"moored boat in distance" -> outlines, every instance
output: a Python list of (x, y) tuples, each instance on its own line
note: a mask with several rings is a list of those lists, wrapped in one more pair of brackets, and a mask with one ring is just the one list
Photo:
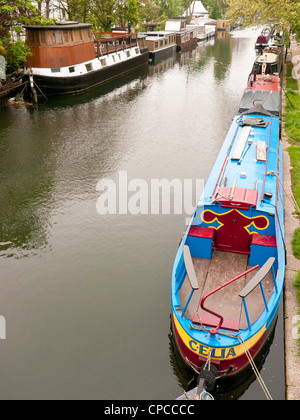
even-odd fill
[(256, 41), (255, 46), (256, 49), (263, 49), (263, 48), (268, 46), (270, 43), (272, 39), (273, 33), (274, 32), (273, 30), (269, 28), (266, 28), (262, 30)]
[(197, 27), (192, 27), (188, 28), (185, 20), (179, 20), (173, 19), (175, 20), (167, 20), (165, 23), (165, 32), (171, 32), (176, 34), (176, 38), (177, 50), (184, 51), (197, 46)]
[(263, 74), (274, 75), (272, 74), (278, 75), (281, 73), (282, 65), (281, 56), (277, 54), (268, 52), (262, 54), (257, 57), (253, 66), (252, 73), (255, 74)]
[[(26, 43), (30, 48), (32, 56), (28, 58), (24, 72), (23, 81), (30, 81), (32, 87), (36, 87), (37, 94), (47, 95), (61, 95), (78, 93), (98, 85), (118, 75), (131, 70), (148, 62), (149, 54), (148, 49), (139, 47), (137, 34), (113, 33), (103, 33), (93, 35), (91, 29), (92, 25), (74, 22), (60, 22), (54, 25), (44, 26), (26, 26)], [(31, 95), (30, 85), (28, 82), (26, 94)]]
[(147, 32), (142, 34), (145, 36), (145, 44), (149, 51), (149, 60), (153, 62), (157, 59), (166, 57), (176, 53), (177, 48), (176, 39), (176, 34), (171, 32), (161, 31), (154, 32)]
[(199, 372), (209, 361), (218, 371), (219, 377), (227, 377), (235, 375), (243, 371), (259, 353), (273, 331), (282, 294), (285, 274), (284, 216), (283, 199), (283, 148), (280, 136), (280, 121), (260, 105), (242, 115), (235, 116), (193, 216), (180, 244), (175, 260), (172, 275), (172, 327), (176, 343), (183, 360), (191, 367)]

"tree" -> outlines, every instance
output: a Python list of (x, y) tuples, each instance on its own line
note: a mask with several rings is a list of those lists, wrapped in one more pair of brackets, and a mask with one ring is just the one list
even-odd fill
[(255, 2), (252, 0), (228, 0), (228, 7), (227, 17), (234, 21), (240, 19), (247, 26), (269, 23), (281, 23), (285, 26), (290, 28), (299, 26), (300, 18), (300, 2), (297, 0), (281, 0), (280, 2), (275, 0), (256, 0)]
[(125, 27), (129, 23), (134, 25), (138, 23), (139, 19), (139, 12), (138, 14), (140, 4), (139, 0), (130, 0), (122, 1), (119, 0), (118, 5), (118, 9), (117, 13), (119, 18), (120, 27), (121, 26)]
[(210, 18), (218, 20), (218, 19), (222, 18), (222, 17), (227, 9), (227, 2), (224, 0), (203, 0), (202, 3), (209, 13)]
[(22, 25), (43, 24), (44, 20), (40, 12), (36, 6), (32, 4), (31, 0), (0, 0), (0, 44), (2, 53), (6, 59), (7, 63), (7, 72), (14, 72), (18, 67), (22, 67), (27, 57), (30, 53), (29, 49), (21, 39), (21, 35), (25, 33)]
[(140, 4), (139, 11), (139, 15), (141, 23), (146, 22), (156, 22), (159, 18), (161, 14), (159, 5), (156, 4), (154, 0), (145, 0)]

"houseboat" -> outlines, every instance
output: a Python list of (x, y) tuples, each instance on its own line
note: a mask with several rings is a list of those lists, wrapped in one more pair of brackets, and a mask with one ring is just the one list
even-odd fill
[(269, 112), (274, 116), (281, 117), (282, 99), (280, 76), (276, 75), (261, 75), (251, 74), (249, 77), (248, 83), (241, 100), (239, 108), (239, 114), (249, 110), (254, 106), (260, 104)]
[(254, 363), (264, 345), (274, 330), (283, 290), (285, 271), (284, 220), (283, 195), (283, 146), (279, 136), (280, 122), (278, 118), (268, 112), (260, 105), (244, 114), (236, 116), (233, 121), (188, 227), (180, 243), (174, 264), (172, 275), (172, 327), (177, 346), (184, 362), (194, 370), (200, 372), (203, 367), (215, 366), (218, 378), (231, 377), (240, 373), (250, 365), (254, 368)]
[(271, 53), (267, 51), (257, 57), (255, 61), (253, 66), (252, 73), (258, 75), (260, 74), (265, 75), (278, 75), (281, 73), (282, 65), (282, 61), (281, 56), (275, 53)]
[(186, 21), (182, 20), (177, 20), (167, 20), (165, 23), (165, 31), (174, 33), (175, 31), (176, 37), (177, 51), (183, 51), (197, 47), (197, 28), (193, 27), (187, 29)]
[(216, 30), (219, 31), (230, 31), (230, 21), (228, 20), (217, 20), (216, 25)]
[(144, 33), (145, 37), (145, 44), (149, 51), (149, 60), (153, 62), (157, 59), (166, 57), (175, 54), (177, 49), (176, 36), (175, 32), (158, 31), (156, 32), (150, 32)]
[(255, 49), (262, 49), (268, 46), (270, 43), (272, 39), (272, 33), (271, 29), (267, 28), (264, 28), (261, 33), (258, 37), (255, 44)]
[(54, 25), (46, 26), (26, 26), (26, 43), (30, 48), (32, 55), (28, 59), (25, 67), (23, 81), (28, 81), (26, 92), (28, 96), (34, 88), (38, 95), (61, 95), (78, 93), (98, 85), (118, 75), (131, 70), (148, 62), (149, 52), (147, 48), (141, 49), (138, 44), (137, 34), (111, 33), (92, 34), (91, 24), (72, 22), (60, 22)]
[(203, 19), (199, 19), (191, 21), (191, 23), (187, 25), (187, 28), (195, 28), (197, 31), (197, 41), (203, 41), (215, 36), (216, 32), (216, 25), (210, 20), (206, 20), (202, 18)]

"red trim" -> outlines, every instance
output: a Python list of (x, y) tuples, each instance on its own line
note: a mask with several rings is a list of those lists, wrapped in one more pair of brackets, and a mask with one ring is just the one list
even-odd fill
[(235, 188), (232, 194), (232, 187), (221, 187), (218, 192), (218, 195), (215, 202), (221, 202), (223, 207), (234, 207), (238, 206), (238, 209), (249, 209), (249, 206), (256, 208), (258, 194), (257, 190), (253, 190), (244, 188)]
[(191, 226), (189, 233), (189, 236), (198, 237), (203, 238), (212, 239), (214, 235), (214, 229), (197, 226)]
[(276, 236), (275, 236), (256, 234), (257, 235), (253, 235), (252, 241), (252, 245), (266, 246), (269, 247), (277, 247)]

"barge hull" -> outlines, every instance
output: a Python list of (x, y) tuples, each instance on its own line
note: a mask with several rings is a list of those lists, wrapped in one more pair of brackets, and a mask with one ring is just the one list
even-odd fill
[[(38, 95), (43, 94), (47, 96), (56, 95), (74, 94), (79, 93), (97, 86), (119, 75), (133, 70), (147, 63), (149, 58), (149, 52), (148, 49), (140, 52), (142, 54), (115, 65), (105, 67), (79, 76), (69, 77), (53, 77), (38, 75), (34, 75), (34, 81), (38, 87)], [(24, 82), (29, 80), (29, 76), (25, 75), (23, 79)]]

